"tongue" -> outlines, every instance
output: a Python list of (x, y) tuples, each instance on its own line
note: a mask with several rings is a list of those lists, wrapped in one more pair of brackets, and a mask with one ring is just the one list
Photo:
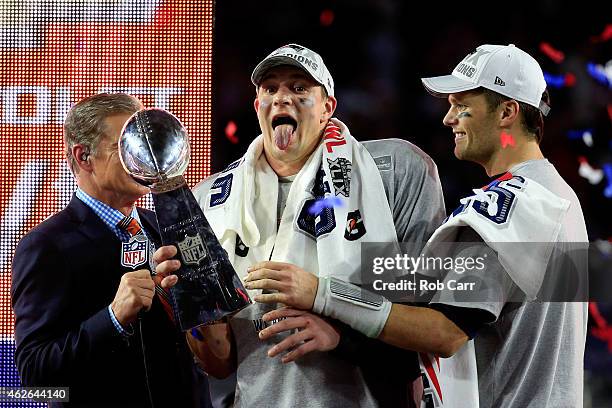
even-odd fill
[(293, 134), (294, 128), (291, 124), (284, 124), (282, 125), (278, 125), (274, 130), (274, 141), (277, 147), (282, 150), (286, 150), (290, 143)]

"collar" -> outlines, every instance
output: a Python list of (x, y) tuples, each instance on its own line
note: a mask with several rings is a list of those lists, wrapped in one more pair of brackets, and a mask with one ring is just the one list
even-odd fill
[[(129, 234), (116, 226), (125, 216), (118, 210), (111, 207), (97, 199), (92, 197), (79, 188), (76, 190), (76, 196), (86, 205), (91, 208), (94, 213), (107, 225), (120, 240), (125, 242), (129, 240)], [(137, 220), (142, 227), (135, 205), (133, 206), (131, 216)]]

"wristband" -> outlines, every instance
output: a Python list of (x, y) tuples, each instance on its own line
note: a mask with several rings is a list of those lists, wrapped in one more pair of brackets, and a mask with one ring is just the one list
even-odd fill
[(354, 329), (371, 338), (377, 338), (384, 327), (391, 309), (391, 302), (382, 296), (363, 289), (353, 284), (331, 277), (319, 277), (319, 283), (313, 307), (313, 312), (342, 321)]

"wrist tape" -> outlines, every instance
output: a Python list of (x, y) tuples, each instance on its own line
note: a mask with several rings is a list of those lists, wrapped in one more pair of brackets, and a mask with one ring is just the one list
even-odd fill
[(376, 338), (383, 329), (391, 309), (391, 302), (382, 296), (368, 291), (350, 283), (331, 277), (319, 277), (319, 283), (312, 311), (318, 314), (339, 320), (347, 324), (352, 328), (372, 338)]

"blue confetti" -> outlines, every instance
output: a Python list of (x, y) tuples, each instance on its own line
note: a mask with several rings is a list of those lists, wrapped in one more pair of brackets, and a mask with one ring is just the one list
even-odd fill
[(586, 128), (588, 129), (574, 130), (569, 130), (567, 134), (569, 139), (573, 140), (582, 139), (584, 135), (584, 133), (588, 132), (592, 134), (593, 132), (594, 131), (590, 128)]
[(561, 88), (565, 86), (565, 75), (553, 75), (549, 73), (545, 72), (544, 73), (544, 77), (546, 82), (549, 87), (557, 88)]
[(587, 70), (590, 75), (596, 80), (602, 84), (609, 87), (612, 87), (612, 82), (611, 84), (610, 80), (602, 68), (597, 65), (593, 63), (588, 63), (587, 66)]
[(318, 215), (324, 208), (343, 207), (343, 201), (338, 197), (328, 197), (326, 198), (320, 199), (314, 202), (310, 207), (308, 211), (310, 215), (314, 216)]
[(612, 164), (608, 163), (606, 163), (602, 167), (607, 178), (608, 182), (608, 184), (604, 190), (604, 196), (608, 198), (612, 198)]

